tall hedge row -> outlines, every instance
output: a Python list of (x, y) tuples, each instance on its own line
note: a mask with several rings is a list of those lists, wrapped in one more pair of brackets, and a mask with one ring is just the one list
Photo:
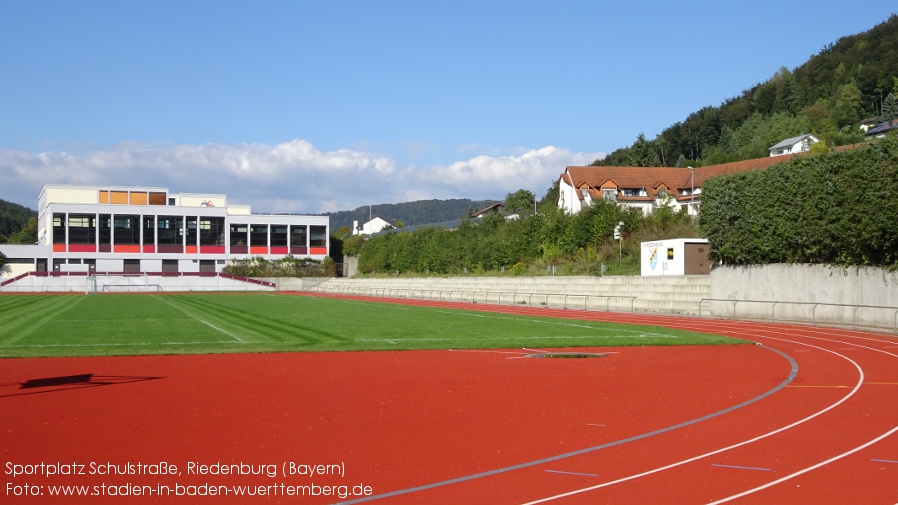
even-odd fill
[(710, 240), (712, 259), (733, 265), (752, 265), (774, 263), (813, 263), (898, 268), (898, 137), (889, 137), (848, 151), (804, 156), (762, 170), (716, 177), (704, 183), (699, 225), (702, 236)]

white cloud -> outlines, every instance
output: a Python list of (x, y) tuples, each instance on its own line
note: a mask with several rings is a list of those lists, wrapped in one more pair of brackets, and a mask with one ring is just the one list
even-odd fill
[(168, 187), (174, 193), (226, 193), (231, 203), (251, 204), (256, 212), (313, 213), (350, 209), (371, 203), (392, 203), (433, 198), (497, 199), (522, 187), (541, 195), (566, 165), (587, 164), (604, 153), (572, 153), (564, 149), (550, 146), (511, 156), (493, 156), (481, 155), (445, 166), (397, 168), (394, 157), (347, 148), (323, 153), (306, 140), (295, 140), (277, 145), (253, 144), (224, 145), (214, 144), (197, 145), (121, 143), (109, 148), (75, 153), (50, 151), (36, 154), (17, 150), (0, 151), (0, 197), (35, 209), (38, 192), (43, 184), (82, 184)]
[(605, 155), (604, 153), (573, 153), (565, 149), (551, 146), (541, 148), (527, 151), (520, 155), (502, 156), (491, 156), (481, 155), (446, 166), (436, 167), (416, 172), (420, 185), (438, 188), (441, 193), (461, 193), (472, 199), (500, 198), (519, 189), (528, 189), (541, 197), (554, 180), (559, 177), (567, 165), (583, 165), (588, 164)]

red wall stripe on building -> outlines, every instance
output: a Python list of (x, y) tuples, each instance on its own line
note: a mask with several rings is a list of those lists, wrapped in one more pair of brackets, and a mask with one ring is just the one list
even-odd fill
[(96, 244), (69, 244), (68, 249), (69, 252), (96, 252)]

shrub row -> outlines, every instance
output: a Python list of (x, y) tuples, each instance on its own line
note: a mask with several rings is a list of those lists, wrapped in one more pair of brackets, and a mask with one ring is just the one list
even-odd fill
[[(457, 229), (425, 228), (410, 232), (397, 231), (373, 237), (351, 249), (358, 252), (360, 273), (469, 274), (504, 271), (510, 274), (537, 274), (550, 265), (556, 267), (555, 272), (563, 274), (599, 274), (601, 264), (607, 264), (610, 269), (607, 273), (639, 273), (639, 241), (677, 236), (697, 236), (697, 231), (688, 216), (671, 208), (663, 208), (646, 218), (638, 209), (624, 209), (615, 204), (599, 201), (575, 215), (568, 215), (551, 204), (544, 205), (538, 213), (527, 213), (509, 221), (497, 213), (480, 219), (464, 221)], [(622, 220), (625, 239), (622, 254), (613, 235), (615, 226)]]
[(716, 177), (704, 183), (699, 225), (702, 236), (709, 240), (714, 260), (733, 265), (747, 265), (777, 263), (811, 263), (898, 268), (898, 137), (889, 137), (848, 151), (802, 156), (763, 170)]
[(247, 277), (332, 277), (336, 275), (336, 264), (330, 257), (322, 261), (306, 258), (297, 258), (288, 256), (278, 260), (268, 260), (261, 257), (254, 257), (250, 259), (233, 261), (221, 270), (225, 273)]

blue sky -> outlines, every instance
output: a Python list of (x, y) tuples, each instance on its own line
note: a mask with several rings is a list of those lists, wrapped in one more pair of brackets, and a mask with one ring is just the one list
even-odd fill
[(34, 208), (41, 185), (54, 183), (167, 186), (172, 192), (227, 193), (232, 203), (251, 204), (255, 212), (321, 212), (430, 198), (500, 199), (521, 187), (542, 195), (567, 165), (584, 164), (633, 142), (641, 131), (649, 138), (703, 106), (715, 105), (772, 76), (782, 66), (794, 68), (838, 38), (868, 30), (898, 11), (891, 2), (779, 1), (732, 2), (464, 1), (443, 2), (395, 1), (59, 1), (0, 2), (0, 198)]

